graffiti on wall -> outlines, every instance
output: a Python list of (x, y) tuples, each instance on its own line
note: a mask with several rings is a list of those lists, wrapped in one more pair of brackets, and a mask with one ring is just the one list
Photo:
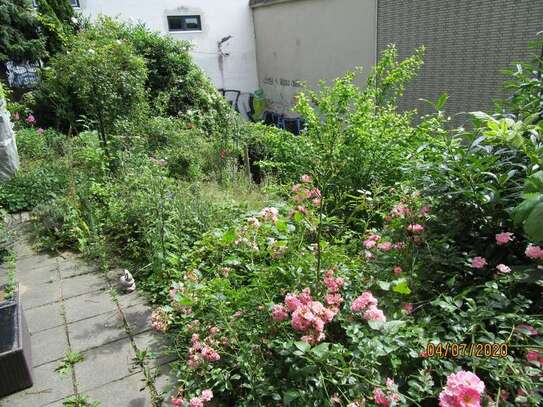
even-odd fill
[(6, 64), (7, 76), (7, 80), (10, 87), (28, 88), (34, 86), (39, 81), (38, 74), (39, 64), (35, 63), (27, 63), (17, 64), (9, 60)]

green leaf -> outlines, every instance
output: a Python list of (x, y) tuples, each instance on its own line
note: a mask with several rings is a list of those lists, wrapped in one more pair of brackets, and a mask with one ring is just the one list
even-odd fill
[(285, 405), (288, 405), (301, 396), (301, 394), (298, 390), (294, 389), (288, 389), (283, 395), (283, 401)]
[(234, 230), (233, 229), (229, 229), (231, 230), (226, 231), (223, 236), (222, 239), (223, 242), (227, 244), (233, 243), (236, 238), (236, 234)]
[(384, 327), (386, 322), (380, 321), (369, 320), (368, 323), (369, 327), (374, 330), (382, 330)]
[(533, 192), (538, 193), (543, 193), (543, 171), (539, 171), (535, 173), (526, 178), (524, 188), (524, 192), (529, 193)]
[(328, 352), (330, 343), (327, 343), (325, 342), (318, 345), (311, 350), (311, 354), (312, 352), (316, 357), (320, 359)]
[(389, 291), (391, 283), (390, 282), (382, 281), (378, 281), (378, 284), (381, 289), (385, 291)]
[(310, 350), (311, 346), (307, 343), (302, 341), (298, 341), (294, 343), (294, 344), (297, 349), (304, 353)]
[(408, 285), (407, 281), (405, 279), (401, 279), (396, 283), (392, 289), (394, 292), (406, 295), (410, 294), (412, 292)]
[(440, 110), (443, 108), (449, 97), (447, 93), (443, 93), (436, 102), (435, 105), (436, 110)]
[(530, 239), (538, 242), (543, 240), (543, 203), (539, 203), (530, 213), (524, 224), (524, 229), (527, 235)]
[(513, 209), (511, 216), (516, 226), (521, 225), (529, 217), (530, 213), (534, 210), (537, 205), (543, 204), (543, 194), (534, 194), (529, 198), (524, 200), (523, 202)]

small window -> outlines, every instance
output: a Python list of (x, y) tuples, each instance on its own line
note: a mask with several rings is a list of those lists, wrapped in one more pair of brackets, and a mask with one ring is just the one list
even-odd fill
[(187, 15), (183, 16), (167, 16), (168, 22), (168, 27), (169, 31), (201, 31), (202, 29), (201, 20), (201, 16), (197, 15)]

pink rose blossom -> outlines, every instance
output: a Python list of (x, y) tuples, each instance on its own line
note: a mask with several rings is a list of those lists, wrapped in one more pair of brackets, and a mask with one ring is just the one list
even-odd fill
[(408, 207), (401, 203), (397, 205), (397, 206), (393, 208), (392, 212), (392, 216), (397, 217), (405, 217), (403, 216), (408, 215), (412, 212), (411, 211)]
[(378, 249), (384, 251), (390, 251), (393, 247), (392, 243), (390, 242), (382, 242), (384, 243), (379, 243), (377, 246)]
[(533, 260), (543, 259), (543, 250), (540, 246), (532, 245), (534, 244), (529, 244), (526, 249), (525, 252), (526, 256)]
[(42, 128), (38, 128), (37, 131), (38, 134), (41, 135), (46, 131)]
[(380, 388), (375, 388), (373, 394), (375, 403), (381, 406), (388, 407), (390, 404), (388, 400), (383, 392)]
[(319, 207), (321, 203), (321, 199), (319, 198), (315, 198), (312, 200), (312, 204), (317, 207), (318, 205)]
[(511, 272), (511, 268), (503, 264), (499, 264), (496, 268), (499, 272), (504, 273), (509, 273)]
[(218, 334), (219, 332), (219, 328), (214, 326), (215, 327), (211, 327), (209, 331), (210, 333), (210, 335), (214, 336)]
[(369, 239), (363, 241), (363, 244), (365, 248), (370, 249), (376, 246), (377, 245), (376, 241)]
[(214, 362), (220, 360), (220, 355), (212, 348), (208, 346), (206, 346), (202, 348), (201, 353), (205, 360), (212, 362)]
[(422, 225), (418, 224), (409, 224), (407, 228), (408, 231), (417, 234), (421, 233), (424, 231), (424, 227)]
[(173, 396), (171, 402), (173, 407), (182, 407), (184, 403), (184, 399), (181, 397), (173, 398)]
[(480, 269), (484, 268), (487, 264), (486, 258), (478, 256), (473, 258), (471, 264), (473, 268)]
[(278, 321), (278, 322), (286, 320), (288, 318), (288, 314), (287, 311), (284, 306), (280, 304), (277, 304), (273, 306), (272, 312), (272, 316), (273, 320)]
[(402, 273), (403, 270), (402, 269), (400, 266), (395, 266), (393, 270), (395, 275), (398, 276)]
[(539, 334), (537, 330), (532, 326), (528, 324), (519, 324), (518, 326), (517, 324), (516, 330), (519, 331), (524, 334), (530, 336), (538, 336)]
[(20, 120), (20, 116), (19, 112), (15, 112), (14, 116), (14, 120), (16, 121)]
[(308, 288), (306, 288), (302, 290), (302, 291), (298, 296), (299, 301), (303, 304), (306, 305), (312, 302), (313, 301), (311, 295), (310, 289)]
[(312, 178), (308, 175), (305, 174), (300, 177), (300, 181), (303, 183), (310, 183), (312, 182)]
[(199, 397), (195, 397), (191, 399), (189, 405), (191, 407), (203, 407), (204, 405), (204, 400)]
[(301, 187), (301, 185), (299, 184), (295, 184), (294, 186), (293, 184), (292, 191), (292, 192), (296, 193), (300, 191)]
[(290, 293), (286, 295), (284, 302), (290, 312), (294, 312), (301, 304), (301, 303), (297, 296), (294, 295)]
[(451, 374), (447, 379), (447, 385), (439, 395), (440, 407), (481, 407), (481, 395), (485, 389), (485, 385), (474, 373), (461, 370), (455, 374)]
[(376, 306), (370, 306), (365, 312), (363, 316), (367, 321), (379, 321), (386, 322), (386, 318), (382, 310), (378, 309)]
[(35, 124), (36, 122), (36, 121), (35, 117), (31, 114), (29, 114), (26, 119), (26, 122), (30, 124)]
[(413, 304), (411, 303), (406, 303), (403, 305), (403, 309), (407, 314), (411, 314), (413, 310)]
[(201, 396), (202, 399), (207, 402), (211, 401), (213, 397), (213, 393), (212, 390), (208, 389), (204, 390), (203, 389)]
[(398, 242), (394, 244), (393, 243), (393, 248), (399, 250), (401, 250), (405, 248), (405, 243), (403, 242)]
[(503, 233), (496, 234), (495, 237), (496, 241), (498, 245), (504, 245), (508, 243), (514, 239), (514, 237), (513, 233), (509, 232), (501, 232)]
[(367, 291), (363, 293), (352, 302), (351, 308), (352, 312), (357, 312), (361, 311), (366, 308), (372, 306), (376, 306), (378, 303), (377, 299), (375, 298), (371, 292)]
[(260, 216), (265, 220), (270, 220), (274, 223), (276, 223), (278, 219), (278, 209), (273, 207), (266, 207), (260, 212)]
[(420, 210), (420, 214), (424, 216), (429, 214), (431, 210), (431, 206), (425, 205), (427, 206), (423, 206)]
[(531, 350), (533, 351), (527, 351), (526, 357), (527, 361), (539, 361), (540, 357), (540, 356), (539, 352)]

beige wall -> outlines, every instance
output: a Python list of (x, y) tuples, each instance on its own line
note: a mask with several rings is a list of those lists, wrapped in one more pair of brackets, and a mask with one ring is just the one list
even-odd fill
[(358, 66), (364, 67), (360, 80), (365, 82), (369, 69), (375, 64), (376, 42), (376, 0), (298, 0), (276, 1), (272, 0), (261, 6), (253, 5), (253, 14), (255, 27), (257, 62), (259, 83), (268, 101), (268, 109), (281, 113), (288, 112), (292, 106), (294, 97), (300, 90), (299, 81), (306, 81), (310, 87), (314, 87), (320, 79), (331, 80)]

